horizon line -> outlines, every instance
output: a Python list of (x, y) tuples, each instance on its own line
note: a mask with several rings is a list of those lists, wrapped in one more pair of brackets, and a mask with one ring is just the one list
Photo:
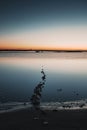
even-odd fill
[(62, 52), (87, 52), (87, 49), (0, 49), (0, 51), (34, 51), (38, 52), (43, 51), (49, 51)]

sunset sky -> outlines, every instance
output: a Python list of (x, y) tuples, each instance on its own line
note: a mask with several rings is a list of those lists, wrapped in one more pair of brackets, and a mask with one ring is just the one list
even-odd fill
[(1, 0), (0, 3), (0, 49), (79, 49), (86, 50), (87, 48), (87, 0)]

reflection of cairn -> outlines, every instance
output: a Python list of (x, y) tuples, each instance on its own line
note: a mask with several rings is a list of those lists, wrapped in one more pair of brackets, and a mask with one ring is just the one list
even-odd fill
[(42, 94), (41, 96), (42, 88), (44, 88), (45, 83), (46, 79), (46, 76), (44, 70), (43, 69), (41, 70), (42, 76), (42, 81), (40, 82), (39, 83), (34, 89), (34, 92), (31, 98), (31, 103), (35, 109), (39, 109), (40, 111), (40, 101)]

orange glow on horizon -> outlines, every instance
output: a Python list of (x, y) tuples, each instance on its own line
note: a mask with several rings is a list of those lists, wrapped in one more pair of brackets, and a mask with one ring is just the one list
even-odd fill
[(57, 47), (59, 46), (55, 47), (43, 46), (31, 46), (27, 45), (29, 46), (21, 45), (22, 46), (17, 45), (13, 44), (15, 45), (8, 44), (6, 45), (0, 45), (0, 50), (7, 50), (5, 49), (10, 50), (87, 50), (87, 49), (85, 46), (84, 48), (80, 47)]
[(62, 27), (45, 28), (43, 28), (39, 29), (30, 31), (31, 30), (25, 30), (27, 31), (22, 30), (22, 32), (18, 32), (10, 34), (4, 34), (0, 36), (0, 49), (3, 50), (7, 49), (22, 50), (87, 50), (87, 26), (64, 26)]
[(9, 41), (11, 42), (6, 42), (5, 44), (5, 40), (4, 42), (1, 42), (0, 45), (0, 50), (6, 50), (4, 49), (11, 50), (87, 50), (87, 47), (83, 47), (79, 46), (75, 47), (77, 46), (73, 47), (73, 45), (68, 47), (66, 46), (67, 47), (63, 46), (65, 47), (61, 47), (61, 43), (60, 46), (55, 46), (57, 47), (53, 46), (45, 45), (40, 46), (38, 45), (34, 46), (36, 45), (33, 45), (29, 44), (31, 45), (22, 44), (18, 44), (14, 42)]
[(53, 45), (55, 46), (51, 45), (52, 46), (47, 45), (43, 45), (39, 46), (41, 45), (35, 45), (37, 46), (30, 44), (31, 45), (27, 44), (22, 43), (24, 44), (19, 44), (15, 43), (15, 40), (14, 42), (8, 41), (10, 42), (6, 42), (5, 40), (1, 42), (0, 45), (0, 50), (7, 50), (5, 49), (10, 50), (87, 50), (87, 47), (77, 46), (74, 47), (73, 45), (67, 45), (70, 47), (64, 46), (61, 47), (61, 43), (58, 47), (58, 44), (57, 46)]

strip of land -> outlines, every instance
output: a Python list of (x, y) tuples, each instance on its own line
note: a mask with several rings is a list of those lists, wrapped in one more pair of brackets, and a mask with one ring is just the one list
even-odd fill
[(3, 52), (7, 51), (12, 52), (13, 51), (17, 52), (18, 51), (23, 51), (21, 52), (26, 51), (24, 52), (29, 51), (42, 52), (46, 51), (51, 52), (87, 52), (87, 50), (80, 50), (82, 49), (74, 50), (54, 50), (50, 49), (52, 50), (45, 49), (47, 50), (41, 49), (0, 49), (0, 53), (1, 52), (5, 51)]

